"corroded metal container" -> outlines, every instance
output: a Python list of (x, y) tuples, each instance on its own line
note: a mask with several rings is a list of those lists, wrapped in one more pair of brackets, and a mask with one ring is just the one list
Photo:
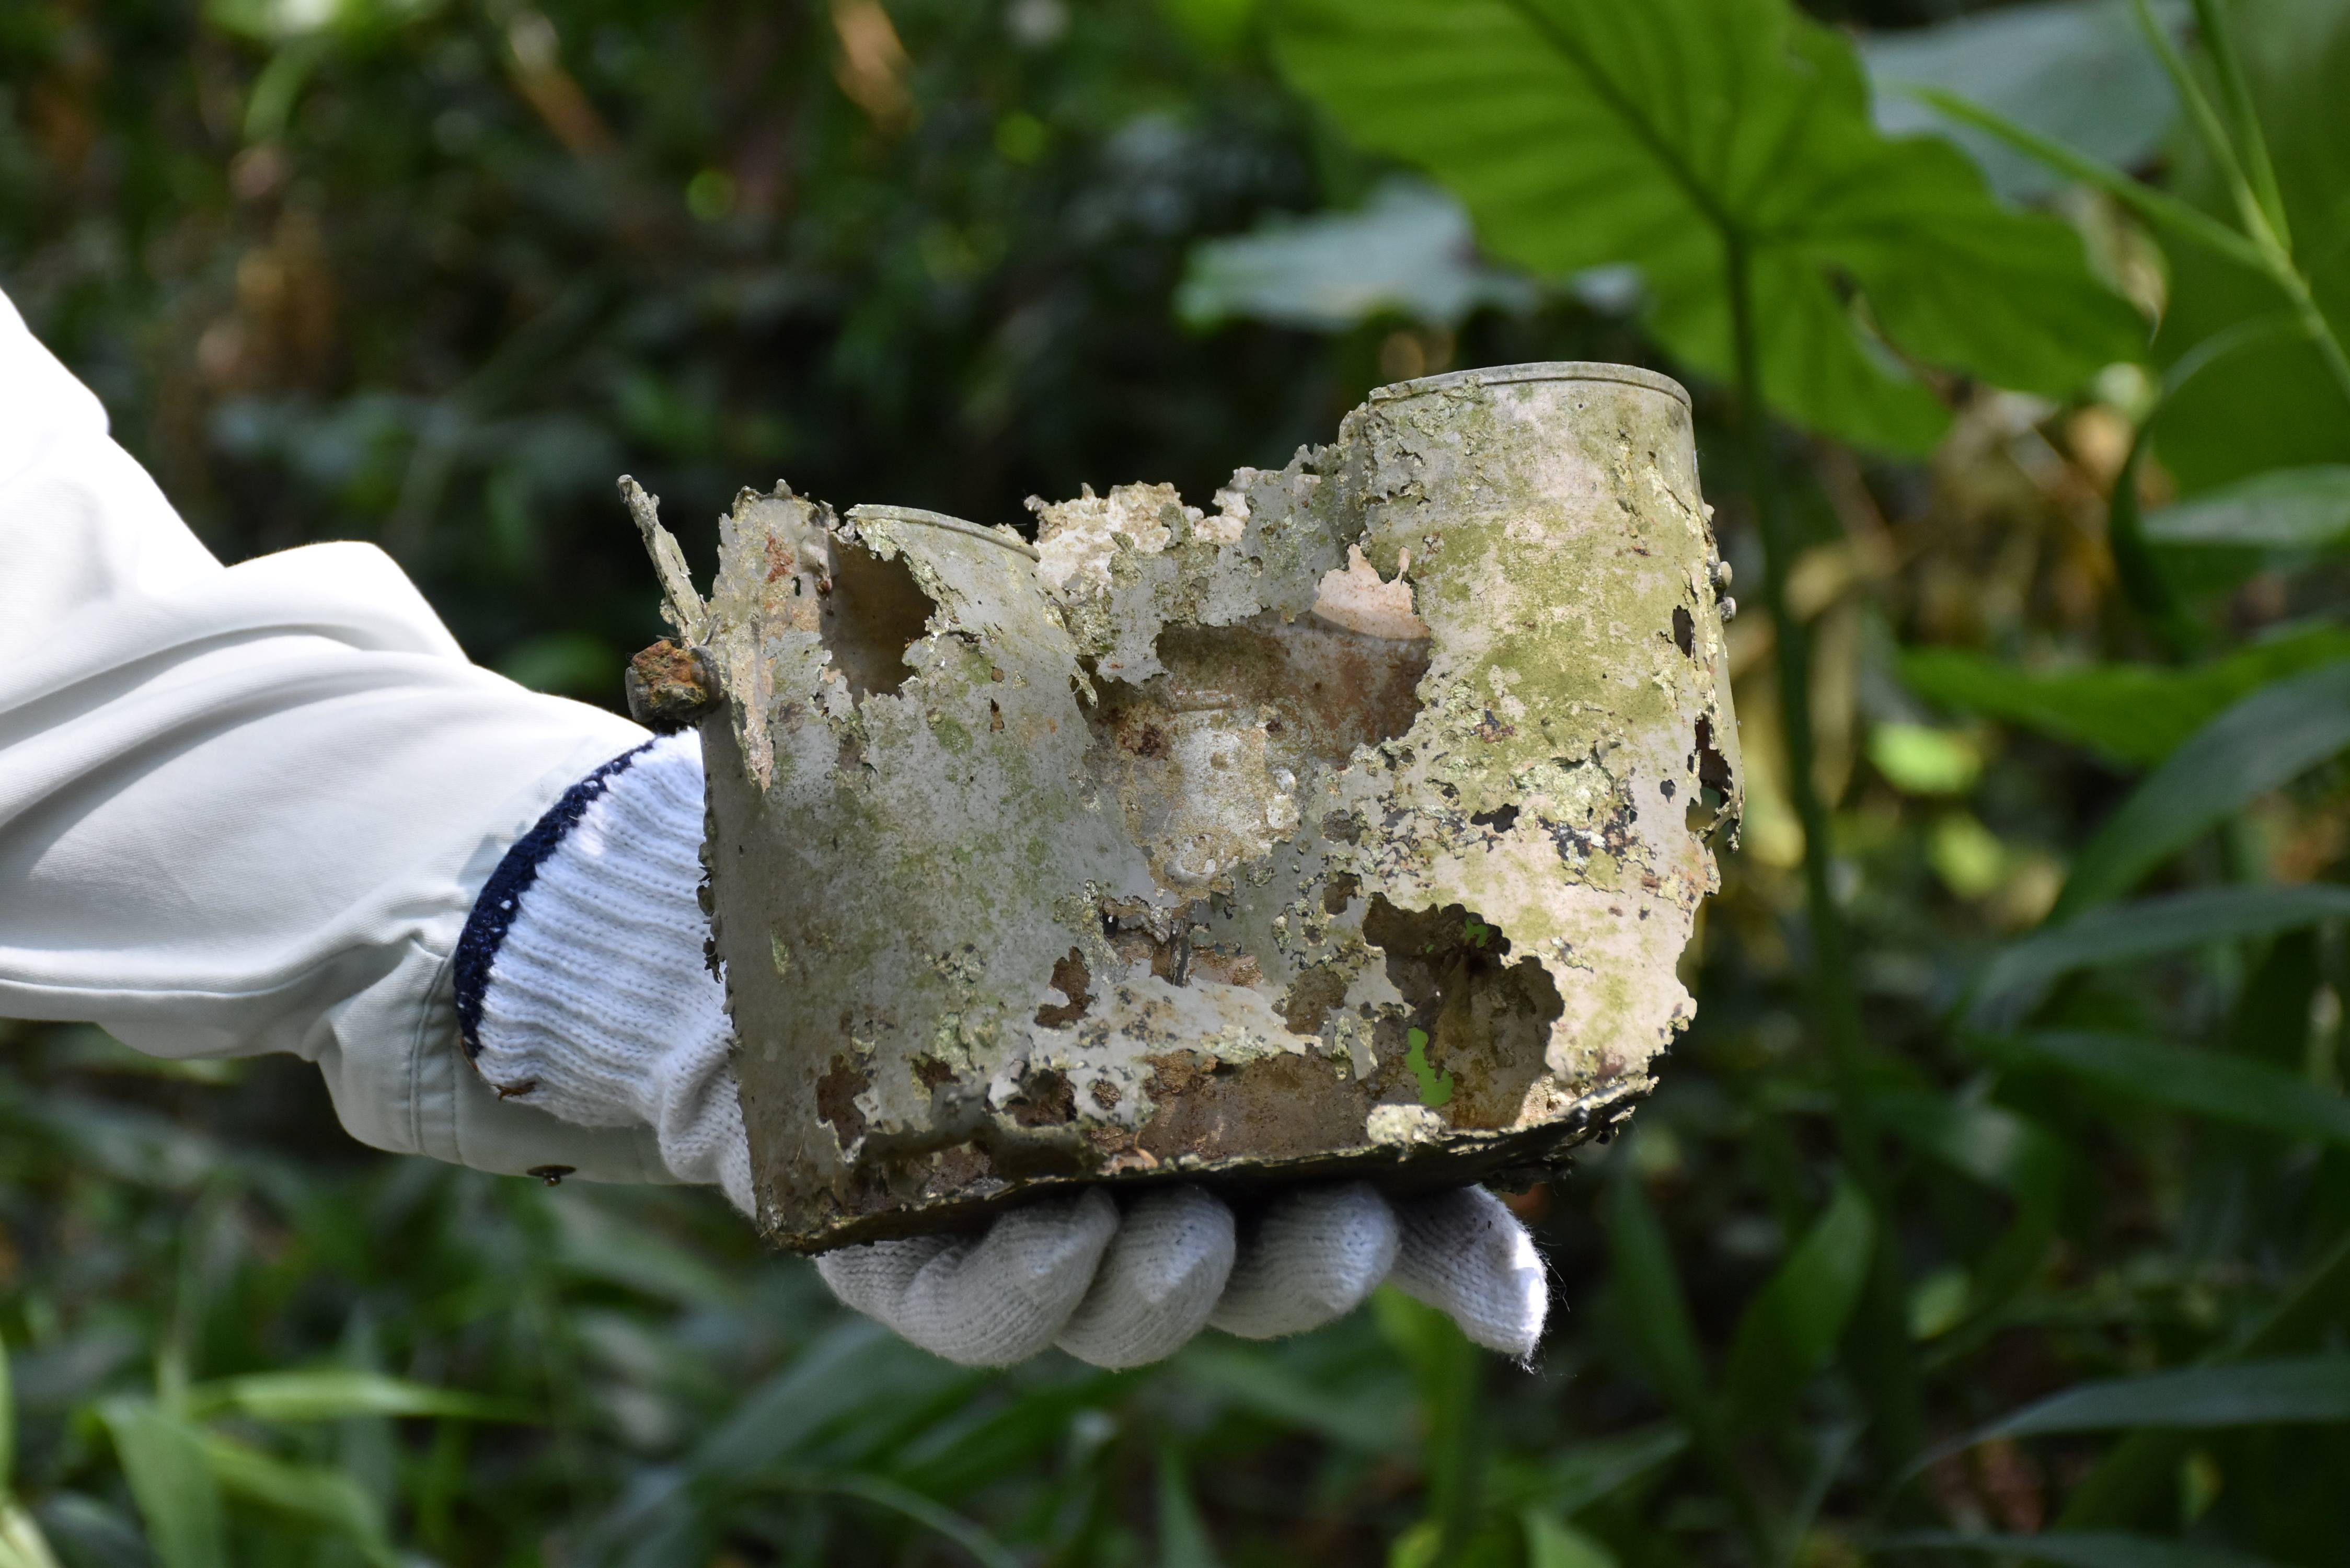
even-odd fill
[(709, 603), (693, 595), (673, 543), (647, 520), (676, 621), (723, 696), (702, 723), (710, 780), (710, 888), (764, 1230), (798, 1251), (955, 1225), (1019, 1198), (1075, 1182), (1202, 1179), (1232, 1187), (1348, 1174), (1406, 1189), (1535, 1173), (1627, 1114), (1693, 1006), (1675, 971), (1715, 871), (1708, 836), (1735, 829), (1740, 769), (1721, 631), (1725, 580), (1698, 487), (1686, 393), (1668, 379), (1627, 367), (1559, 363), (1460, 373), (1381, 389), (1322, 447), (1274, 472), (1242, 470), (1205, 510), (1155, 484), (1035, 507), (1037, 538), (900, 508), (858, 506), (844, 519), (785, 490), (737, 498)]

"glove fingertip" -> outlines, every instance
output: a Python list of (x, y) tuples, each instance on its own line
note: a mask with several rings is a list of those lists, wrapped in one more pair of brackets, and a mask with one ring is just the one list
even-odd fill
[(1498, 1198), (1481, 1188), (1466, 1188), (1397, 1205), (1403, 1239), (1391, 1281), (1404, 1293), (1448, 1314), (1472, 1342), (1523, 1361), (1534, 1355), (1546, 1322), (1550, 1294), (1546, 1271), (1528, 1232)]

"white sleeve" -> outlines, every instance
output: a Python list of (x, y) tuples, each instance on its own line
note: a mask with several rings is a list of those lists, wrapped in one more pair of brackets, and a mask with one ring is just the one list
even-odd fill
[(346, 1128), (368, 1144), (511, 1173), (552, 1164), (606, 1179), (666, 1180), (650, 1130), (576, 1127), (497, 1097), (463, 1057), (450, 992), (450, 959), (475, 894), (508, 847), (579, 777), (645, 738), (634, 724), (588, 706), (534, 693), (473, 664), (390, 557), (362, 542), (313, 545), (224, 568), (194, 538), (146, 473), (109, 436), (104, 410), (0, 297), (0, 1016), (94, 1022), (140, 1051), (178, 1057), (293, 1052), (319, 1065)]

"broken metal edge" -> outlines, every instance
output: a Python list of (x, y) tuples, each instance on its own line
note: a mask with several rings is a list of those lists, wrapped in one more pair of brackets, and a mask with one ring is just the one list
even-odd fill
[(1551, 1178), (1566, 1167), (1574, 1149), (1617, 1131), (1657, 1085), (1651, 1073), (1596, 1087), (1557, 1118), (1523, 1128), (1454, 1131), (1435, 1138), (1402, 1145), (1373, 1145), (1274, 1161), (1241, 1155), (1213, 1160), (1190, 1157), (1162, 1163), (1157, 1169), (1023, 1178), (1004, 1191), (868, 1215), (850, 1216), (797, 1231), (762, 1224), (764, 1241), (792, 1252), (809, 1257), (843, 1247), (912, 1236), (973, 1231), (993, 1215), (1057, 1193), (1106, 1184), (1118, 1192), (1179, 1183), (1198, 1183), (1245, 1208), (1253, 1195), (1300, 1183), (1367, 1179), (1388, 1197), (1404, 1197), (1479, 1184), (1519, 1186)]
[(1461, 387), (1553, 381), (1590, 381), (1617, 383), (1640, 388), (1671, 397), (1687, 408), (1691, 405), (1690, 396), (1683, 386), (1669, 377), (1637, 367), (1602, 362), (1562, 361), (1540, 362), (1454, 371), (1376, 388), (1367, 395), (1372, 403), (1386, 403)]

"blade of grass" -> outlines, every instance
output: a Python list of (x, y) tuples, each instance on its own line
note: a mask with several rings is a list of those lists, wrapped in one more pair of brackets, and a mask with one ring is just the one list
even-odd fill
[(2272, 1560), (2210, 1546), (2115, 1532), (2061, 1531), (2034, 1535), (1920, 1532), (1897, 1532), (1876, 1537), (1871, 1543), (1882, 1549), (1973, 1552), (2015, 1560), (2059, 1564), (2061, 1568), (2281, 1568)]
[(2244, 228), (2266, 256), (2273, 248), (2273, 236), (2241, 164), (2235, 141), (2167, 31), (2155, 19), (2146, 0), (2130, 0), (2141, 31), (2160, 61), (2184, 109), (2220, 171), (2237, 203)]
[(264, 1421), (294, 1422), (333, 1420), (357, 1416), (429, 1417), (507, 1422), (530, 1422), (533, 1414), (517, 1406), (457, 1391), (415, 1384), (380, 1374), (346, 1368), (323, 1368), (258, 1374), (191, 1386), (185, 1396), (190, 1418), (203, 1419), (229, 1410)]
[(290, 1463), (215, 1432), (202, 1437), (203, 1458), (224, 1492), (302, 1522), (348, 1543), (375, 1568), (400, 1568), (400, 1558), (390, 1544), (383, 1518), (369, 1496), (351, 1477), (335, 1469)]
[(880, 1477), (863, 1474), (816, 1474), (784, 1472), (763, 1478), (763, 1481), (781, 1490), (852, 1497), (897, 1513), (960, 1547), (984, 1568), (1024, 1568), (1020, 1558), (978, 1525), (915, 1491)]
[(1218, 1559), (1205, 1524), (1194, 1501), (1183, 1457), (1172, 1444), (1161, 1444), (1157, 1461), (1158, 1542), (1158, 1568), (1218, 1568)]
[(224, 1518), (221, 1492), (207, 1459), (202, 1433), (146, 1400), (122, 1399), (102, 1403), (98, 1411), (111, 1438), (161, 1568), (228, 1568)]
[[(2185, 1434), (2164, 1429), (2131, 1432), (2111, 1449), (2070, 1496), (2057, 1523), (2062, 1527), (2082, 1529), (2131, 1523), (2166, 1488), (2189, 1441)], [(2315, 1342), (2350, 1305), (2350, 1233), (2337, 1239), (2268, 1311), (2228, 1342), (2204, 1355), (2201, 1365), (2220, 1366), (2251, 1356), (2270, 1355)]]
[(1412, 1370), (1421, 1408), (1428, 1521), (1435, 1527), (1430, 1564), (1453, 1563), (1477, 1528), (1483, 1441), (1478, 1415), (1482, 1366), (1481, 1355), (1448, 1315), (1384, 1286), (1372, 1298), (1378, 1328)]
[(2320, 1090), (2297, 1074), (2255, 1060), (2215, 1051), (2115, 1034), (2054, 1031), (1980, 1041), (1980, 1049), (2007, 1063), (2053, 1067), (2094, 1083), (2107, 1091), (2202, 1117), (2293, 1139), (2312, 1139), (2350, 1149), (2350, 1099)]
[(2226, 886), (2199, 888), (2091, 909), (2064, 926), (2043, 929), (2000, 951), (1977, 982), (1966, 1016), (1979, 1027), (1993, 1027), (2027, 1011), (2046, 983), (2077, 969), (2126, 963), (2217, 943), (2299, 929), (2350, 916), (2350, 888), (2327, 883), (2281, 887)]
[(2081, 850), (2048, 921), (2054, 926), (2127, 891), (2154, 868), (2230, 817), (2243, 805), (2350, 747), (2350, 661), (2319, 668), (2267, 686), (2232, 705), (2171, 755), (2123, 802)]
[(2270, 260), (2251, 241), (2196, 208), (1949, 90), (1913, 86), (1911, 94), (1947, 116), (1995, 137), (2074, 180), (2103, 192), (2158, 228), (2193, 242), (2249, 269), (2266, 274)]
[(2278, 1425), (2331, 1425), (2350, 1422), (2350, 1355), (2327, 1355), (2187, 1367), (2079, 1385), (2049, 1397), (1939, 1446), (1923, 1464), (1994, 1438), (2119, 1429), (2199, 1429)]
[(1616, 1286), (1623, 1294), (1627, 1321), (1638, 1350), (1667, 1404), (1695, 1436), (1699, 1449), (1732, 1506), (1752, 1560), (1758, 1565), (1774, 1561), (1776, 1533), (1730, 1451), (1716, 1402), (1709, 1394), (1698, 1340), (1666, 1237), (1633, 1168), (1627, 1147), (1616, 1155), (1606, 1199), (1608, 1239)]
[(1867, 1205), (1855, 1187), (1840, 1182), (1828, 1207), (1742, 1314), (1724, 1372), (1724, 1423), (1733, 1430), (1760, 1428), (1780, 1420), (1805, 1383), (1828, 1361), (1849, 1320), (1866, 1276), (1875, 1228)]
[(2290, 225), (2273, 165), (2230, 27), (2213, 0), (2192, 0), (2202, 44), (2212, 61), (2231, 123), (2232, 142), (2241, 156), (2251, 188), (2282, 245), (2291, 250)]

